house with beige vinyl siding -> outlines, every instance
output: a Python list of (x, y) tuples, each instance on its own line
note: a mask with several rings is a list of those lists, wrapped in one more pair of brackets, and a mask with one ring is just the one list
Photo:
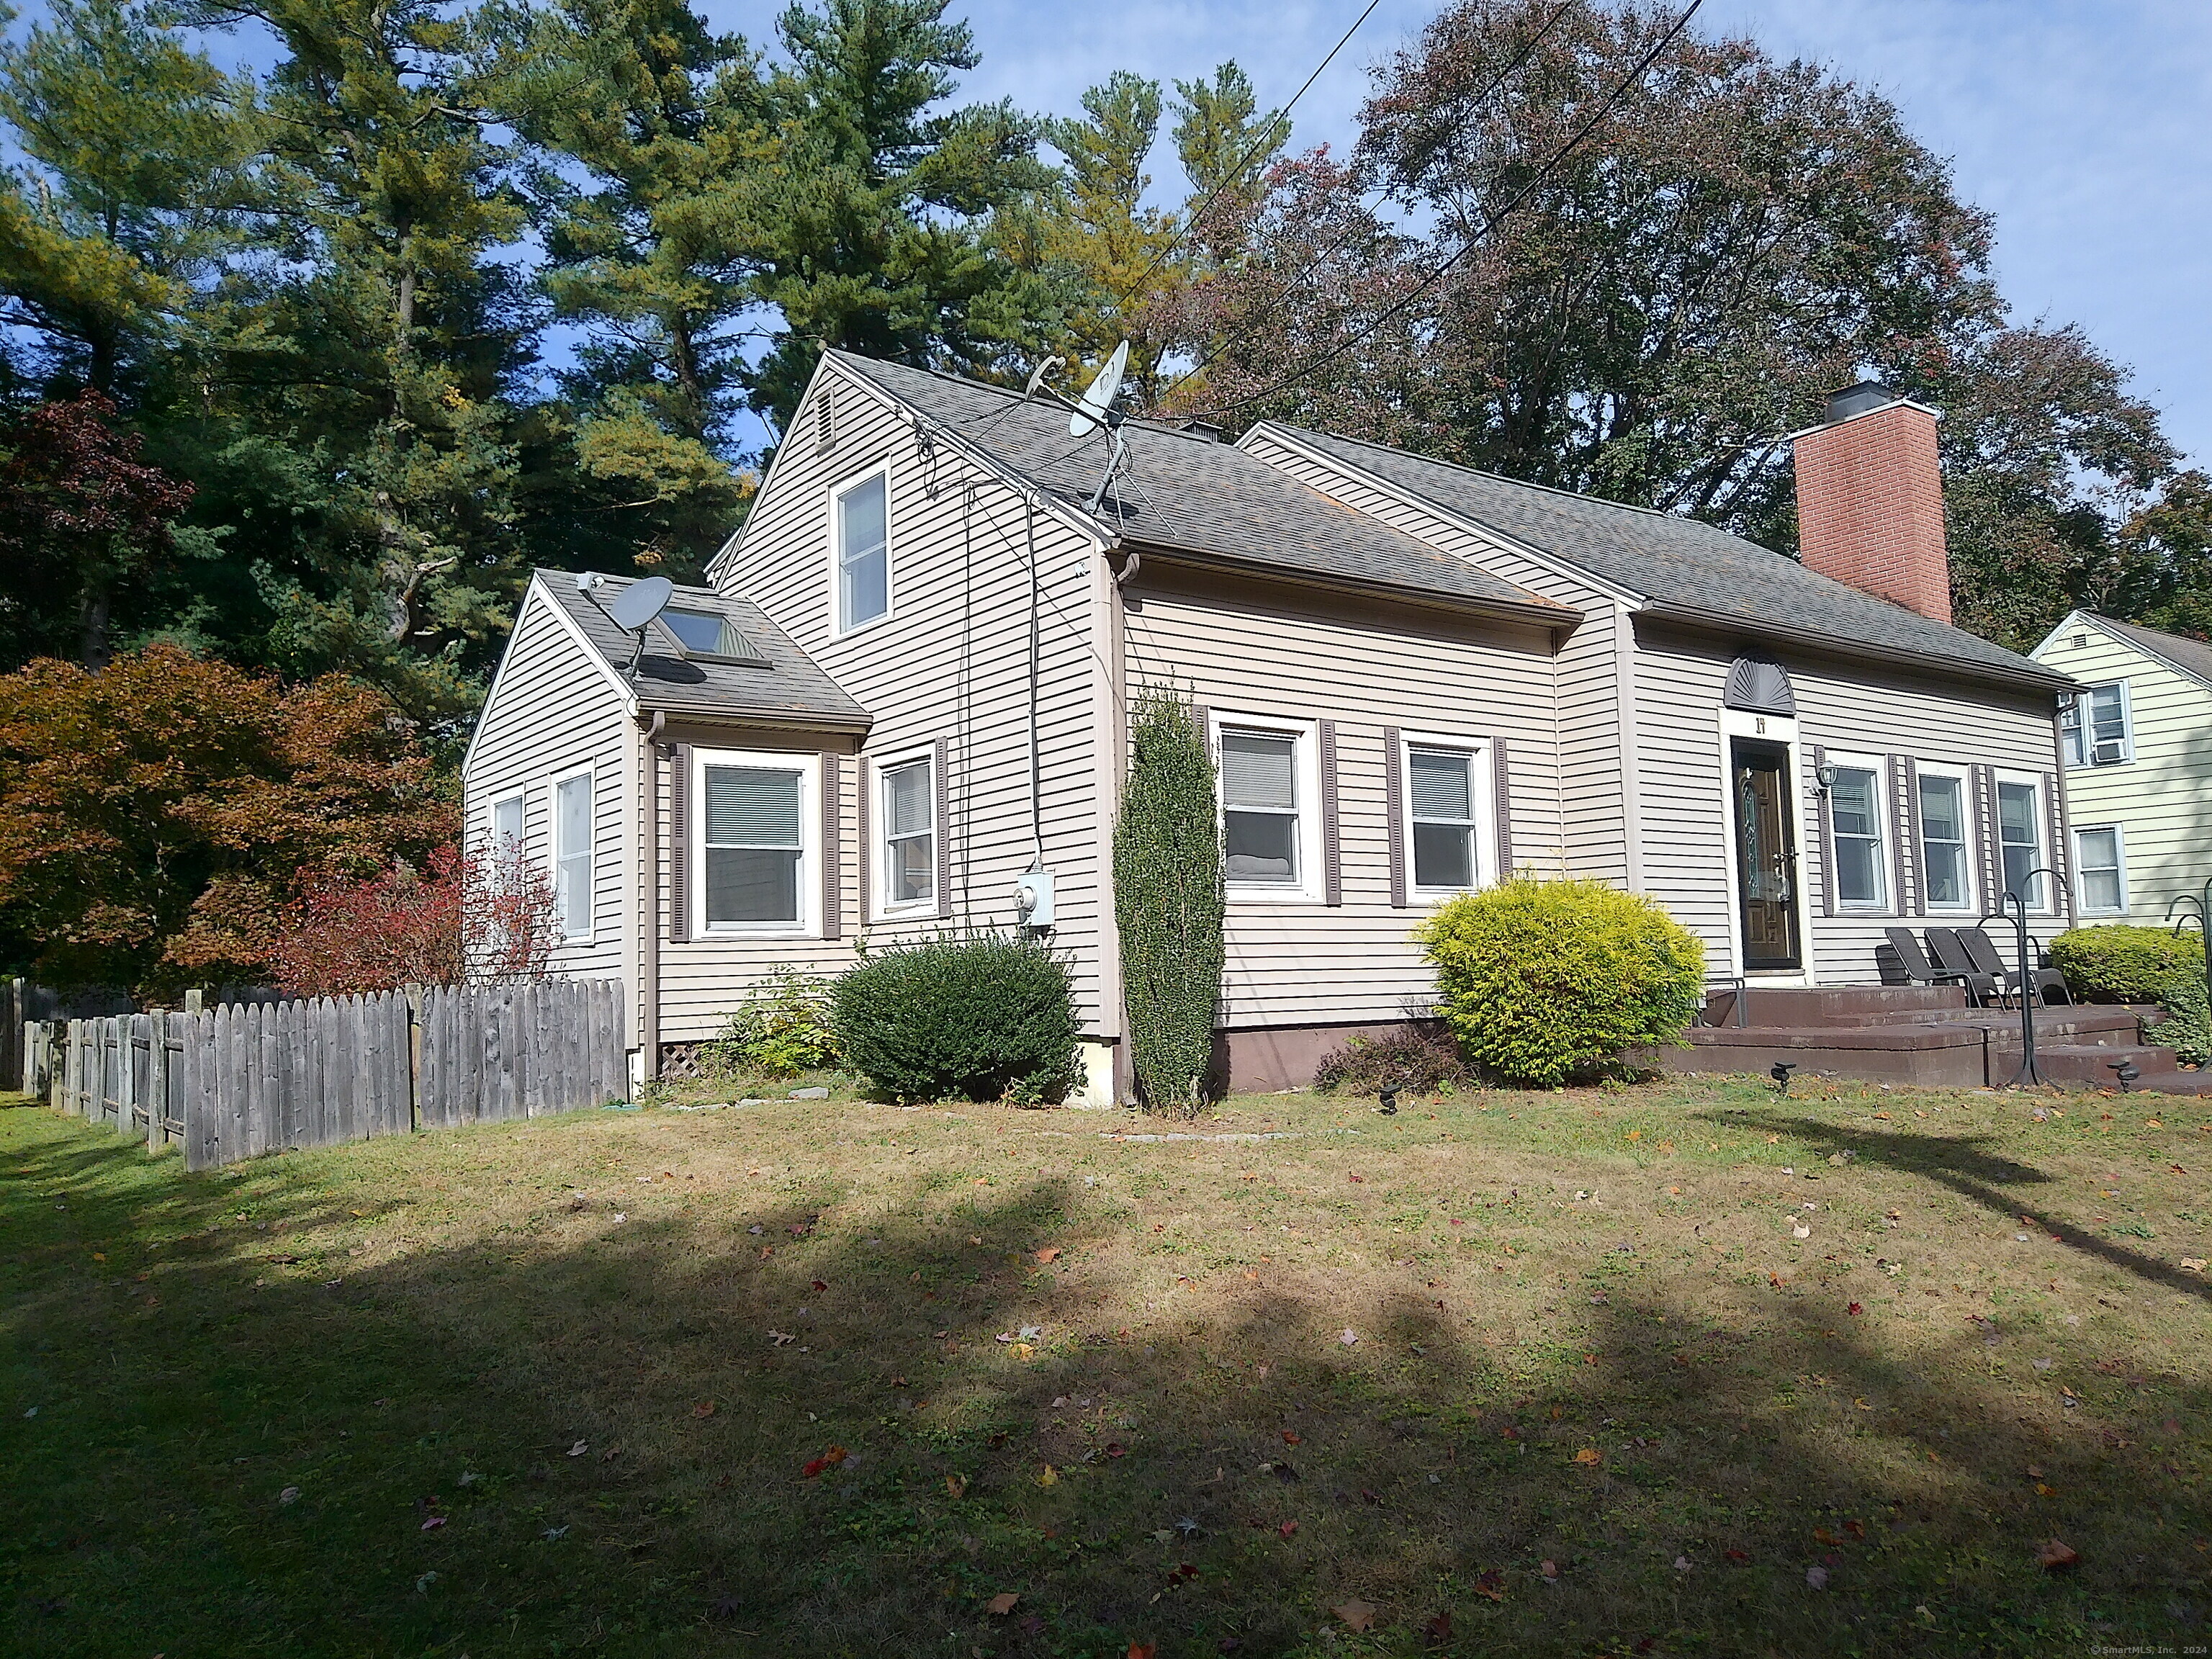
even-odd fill
[[(854, 950), (955, 927), (1034, 927), (1072, 963), (1092, 1101), (1128, 1090), (1110, 849), (1132, 705), (1146, 686), (1172, 686), (1200, 710), (1218, 769), (1229, 903), (1219, 1033), (1231, 1087), (1297, 1085), (1330, 1046), (1422, 1014), (1432, 986), (1409, 933), (1434, 904), (1516, 870), (1595, 877), (1650, 894), (1705, 939), (1715, 980), (1796, 985), (1872, 982), (1883, 925), (1981, 913), (2009, 879), (2022, 882), (2040, 934), (2064, 926), (2066, 829), (2054, 716), (2072, 681), (1928, 616), (1925, 519), (1869, 512), (1824, 544), (1815, 501), (1802, 564), (1693, 521), (1507, 481), (1376, 447), (1263, 422), (1231, 445), (1206, 428), (1119, 421), (1118, 444), (1072, 434), (1065, 410), (1003, 388), (836, 352), (824, 355), (744, 526), (641, 647), (605, 615), (620, 579), (536, 578), (464, 769), (471, 835), (507, 836), (592, 901), (562, 963), (626, 980), (642, 1070), (707, 1037), (769, 967), (836, 969)], [(1871, 454), (1856, 488), (1912, 502), (1925, 410), (1863, 389), (1800, 446)], [(589, 881), (577, 861), (577, 776), (592, 779)]]
[(2067, 776), (2079, 907), (2084, 921), (2119, 921), (2159, 925), (2173, 896), (2199, 891), (2212, 874), (2212, 643), (2076, 611), (2063, 620), (2032, 653), (2037, 660), (2075, 679), (2085, 688), (2062, 713), (2061, 753)]

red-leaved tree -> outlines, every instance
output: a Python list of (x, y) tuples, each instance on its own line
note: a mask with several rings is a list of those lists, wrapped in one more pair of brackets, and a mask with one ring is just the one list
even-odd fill
[(552, 884), (541, 866), (522, 860), (488, 860), (460, 854), (448, 846), (434, 853), (421, 869), (402, 862), (363, 881), (324, 876), (312, 882), (279, 923), (270, 957), (278, 988), (296, 995), (347, 995), (423, 985), (510, 983), (544, 978), (559, 933)]

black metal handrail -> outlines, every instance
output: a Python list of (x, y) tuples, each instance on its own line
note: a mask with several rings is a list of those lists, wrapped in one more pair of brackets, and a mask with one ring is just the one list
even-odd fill
[[(2030, 952), (2034, 948), (2029, 930), (2027, 900), (2016, 891), (2008, 888), (2001, 896), (1997, 910), (1982, 915), (1976, 926), (1991, 920), (2008, 920), (2014, 925), (2019, 969), (2016, 986), (2021, 1018), (2022, 1061), (2011, 1079), (2004, 1086), (2040, 1086), (2043, 1083), (2037, 1063), (2034, 1009), (2041, 996), (2035, 986)], [(2038, 866), (2025, 874), (2022, 884), (2032, 887), (2037, 876), (2048, 875), (2070, 895), (2070, 886), (2063, 874), (2047, 866)], [(2208, 883), (2208, 896), (2212, 896), (2212, 883)]]
[[(2204, 975), (2208, 1008), (2212, 1008), (2212, 879), (2207, 879), (2200, 893), (2179, 895), (2169, 901), (2165, 919), (2173, 923), (2173, 931), (2178, 939), (2189, 921), (2196, 921), (2203, 941), (2205, 959)], [(2192, 906), (2193, 909), (2185, 911), (2177, 921), (2174, 912), (2182, 906)]]

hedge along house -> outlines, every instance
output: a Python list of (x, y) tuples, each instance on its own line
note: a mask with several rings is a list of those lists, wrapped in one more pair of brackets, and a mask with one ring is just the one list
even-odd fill
[[(549, 861), (576, 913), (563, 966), (623, 974), (635, 991), (641, 1052), (659, 1060), (705, 1037), (770, 967), (842, 967), (862, 935), (877, 945), (952, 927), (1036, 926), (1072, 963), (1094, 1101), (1129, 1088), (1109, 871), (1129, 708), (1145, 685), (1172, 685), (1199, 708), (1219, 769), (1230, 901), (1220, 1028), (1231, 1087), (1297, 1085), (1331, 1045), (1419, 1012), (1431, 986), (1408, 933), (1433, 904), (1516, 869), (1598, 877), (1650, 893), (1705, 939), (1714, 976), (1792, 985), (1872, 982), (1882, 925), (1978, 915), (2006, 880), (2063, 857), (2054, 717), (2066, 678), (1948, 626), (1939, 512), (1928, 534), (1934, 459), (1914, 405), (1867, 394), (1800, 442), (1799, 459), (1839, 453), (1841, 513), (1807, 497), (1807, 565), (1689, 520), (1505, 481), (1376, 447), (1262, 422), (1231, 446), (1207, 429), (1127, 422), (1118, 469), (1103, 435), (1073, 439), (1064, 410), (996, 387), (834, 352), (819, 365), (746, 523), (678, 607), (728, 627), (705, 651), (707, 621), (682, 620), (629, 672), (631, 643), (569, 576), (535, 580), (464, 770), (470, 834)], [(575, 869), (576, 775), (594, 776), (591, 878)], [(2030, 883), (2041, 931), (2061, 925), (2065, 884)]]
[(2175, 895), (2198, 892), (2212, 873), (2212, 643), (2076, 611), (2066, 617), (2033, 652), (2036, 660), (2081, 683), (2085, 688), (2062, 715), (2062, 757), (2068, 773), (2079, 908), (2084, 922), (2107, 921), (2160, 925)]

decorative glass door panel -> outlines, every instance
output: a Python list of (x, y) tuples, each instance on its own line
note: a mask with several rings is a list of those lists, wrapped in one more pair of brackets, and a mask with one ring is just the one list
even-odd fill
[(1755, 969), (1793, 969), (1802, 966), (1799, 936), (1796, 843), (1786, 750), (1738, 740), (1731, 747), (1733, 810), (1735, 815), (1738, 897), (1745, 967)]

